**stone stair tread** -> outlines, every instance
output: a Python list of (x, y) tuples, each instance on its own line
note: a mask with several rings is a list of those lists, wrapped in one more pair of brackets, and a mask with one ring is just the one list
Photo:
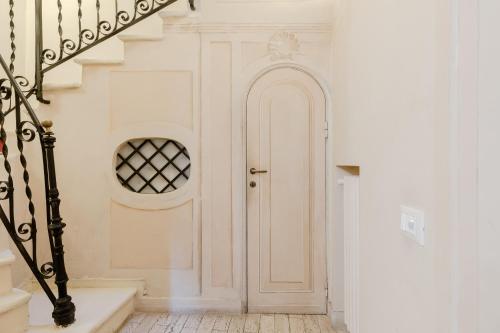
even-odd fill
[(79, 64), (119, 64), (123, 63), (124, 59), (125, 49), (124, 42), (117, 38), (112, 38), (84, 52), (80, 55), (75, 58), (74, 61)]
[(10, 293), (0, 296), (0, 314), (5, 313), (27, 303), (30, 300), (31, 296), (30, 294), (22, 290), (17, 289), (13, 289)]
[(51, 332), (66, 333), (84, 333), (97, 332), (113, 315), (134, 298), (137, 292), (137, 288), (76, 288), (69, 290), (69, 294), (72, 296), (77, 310), (76, 315), (77, 321), (72, 325), (65, 328), (58, 328), (54, 325), (51, 313), (53, 308), (45, 294), (41, 291), (35, 292), (30, 303), (30, 319), (28, 333), (47, 333)]
[(163, 17), (180, 17), (187, 16), (189, 15), (191, 11), (190, 7), (189, 2), (188, 0), (178, 0), (170, 5), (166, 8), (160, 12), (160, 16)]
[(45, 77), (44, 86), (43, 84), (45, 90), (52, 90), (63, 89), (78, 88), (81, 86), (83, 73), (82, 65), (78, 64), (71, 60), (67, 62), (47, 73)]
[(1, 252), (0, 253), (0, 267), (3, 266), (10, 265), (15, 261), (15, 257), (11, 251), (10, 250), (6, 250)]
[(154, 15), (140, 22), (118, 34), (118, 38), (124, 41), (138, 41), (136, 40), (145, 41), (150, 40), (152, 41), (157, 40), (161, 40), (163, 37), (163, 21), (161, 17), (157, 15)]

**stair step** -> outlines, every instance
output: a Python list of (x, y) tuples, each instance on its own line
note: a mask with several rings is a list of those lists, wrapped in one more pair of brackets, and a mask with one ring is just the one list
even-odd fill
[(70, 59), (69, 61), (50, 71), (46, 74), (43, 86), (45, 90), (53, 90), (62, 89), (79, 88), (82, 84), (82, 76), (83, 72), (82, 65), (78, 64)]
[(137, 288), (77, 288), (70, 289), (69, 293), (73, 298), (76, 308), (76, 322), (71, 326), (64, 328), (59, 328), (54, 325), (51, 315), (52, 310), (52, 306), (46, 296), (40, 291), (35, 292), (29, 305), (30, 309), (30, 316), (28, 333), (107, 333), (117, 331), (125, 321), (134, 311), (134, 304)]
[(159, 13), (163, 17), (183, 17), (188, 16), (191, 12), (190, 6), (188, 0), (178, 0)]
[(118, 35), (119, 38), (124, 41), (149, 40), (161, 40), (163, 37), (163, 19), (158, 15), (152, 15), (152, 16), (142, 21), (127, 29)]
[(125, 54), (124, 47), (124, 42), (116, 38), (111, 38), (85, 52), (75, 58), (75, 62), (79, 64), (119, 64), (123, 63)]
[(25, 332), (28, 324), (28, 305), (31, 295), (23, 290), (13, 289), (10, 293), (0, 296), (0, 329), (4, 332), (17, 333)]
[(0, 296), (11, 292), (12, 286), (11, 268), (11, 264), (15, 262), (15, 257), (9, 249), (4, 251), (0, 252)]

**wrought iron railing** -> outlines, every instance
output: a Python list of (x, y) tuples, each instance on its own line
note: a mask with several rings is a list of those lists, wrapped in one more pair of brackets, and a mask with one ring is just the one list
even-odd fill
[[(48, 103), (43, 94), (43, 84), (45, 74), (95, 46), (105, 41), (167, 7), (178, 0), (35, 0), (35, 74), (32, 80), (16, 72), (17, 49), (16, 40), (16, 0), (9, 0), (0, 4), (0, 14), (8, 13), (8, 29), (0, 29), (0, 34), (7, 32), (9, 43), (6, 59), (0, 53), (0, 163), (4, 166), (0, 170), (0, 187), (0, 219), (36, 279), (54, 307), (53, 316), (55, 323), (60, 326), (70, 325), (75, 319), (75, 308), (67, 289), (68, 276), (66, 272), (62, 236), (65, 225), (62, 221), (59, 208), (60, 202), (56, 178), (54, 155), (55, 136), (51, 129), (51, 122), (40, 122), (28, 100), (34, 94), (40, 102)], [(41, 263), (38, 254), (38, 232), (37, 223), (40, 218), (35, 212), (35, 203), (25, 150), (25, 145), (39, 141), (42, 153), (41, 166), (43, 170), (45, 215), (52, 261)], [(51, 3), (56, 5), (57, 47), (46, 47), (44, 41), (46, 37), (44, 19), (44, 6)], [(20, 222), (15, 210), (15, 185), (14, 176), (17, 171), (22, 178), (29, 220)], [(84, 4), (92, 4), (95, 24), (88, 27), (84, 21), (85, 13)], [(77, 35), (67, 34), (64, 19), (68, 15), (74, 15), (71, 21), (77, 25)], [(21, 168), (15, 171), (12, 165), (13, 155), (8, 151), (15, 143)], [(114, 6), (112, 18), (102, 13), (103, 3)], [(56, 291), (51, 289), (48, 280), (55, 278)], [(132, 2), (132, 7), (127, 10), (120, 1)], [(71, 4), (77, 8), (76, 12), (65, 11)], [(194, 0), (189, 0), (191, 9), (194, 10)], [(9, 125), (13, 131), (7, 130)]]
[[(57, 325), (66, 326), (74, 322), (75, 318), (75, 307), (67, 290), (68, 277), (66, 272), (62, 236), (65, 225), (62, 221), (59, 210), (60, 202), (56, 178), (54, 158), (54, 146), (56, 139), (50, 128), (53, 125), (49, 122), (41, 123), (24, 95), (19, 82), (24, 83), (23, 78), (14, 77), (4, 58), (0, 56), (0, 64), (6, 78), (0, 80), (0, 129), (1, 161), (3, 165), (5, 179), (0, 181), (0, 218), (8, 233), (35, 277), (54, 306), (53, 317)], [(52, 261), (41, 264), (38, 258), (38, 237), (37, 218), (31, 185), (27, 159), (25, 155), (25, 145), (36, 141), (37, 137), (41, 146), (45, 191), (46, 218)], [(22, 170), (18, 170), (22, 175), (27, 204), (26, 208), (29, 213), (29, 221), (19, 222), (15, 212), (15, 204), (14, 171), (12, 165), (12, 159), (8, 149), (16, 144)], [(7, 134), (5, 113), (13, 108), (15, 112), (15, 122), (13, 134)], [(46, 281), (54, 277), (57, 288), (57, 296)], [(31, 244), (31, 249), (25, 245)]]

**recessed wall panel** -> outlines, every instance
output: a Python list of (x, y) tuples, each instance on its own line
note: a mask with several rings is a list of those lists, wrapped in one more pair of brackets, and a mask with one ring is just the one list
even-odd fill
[(267, 132), (262, 134), (261, 139), (269, 146), (265, 151), (275, 153), (260, 157), (262, 161), (266, 161), (271, 173), (269, 180), (269, 195), (268, 200), (270, 209), (266, 213), (270, 215), (262, 218), (265, 222), (263, 234), (269, 234), (265, 241), (269, 241), (268, 248), (270, 253), (269, 268), (271, 282), (282, 282), (305, 283), (310, 273), (310, 252), (309, 239), (311, 234), (310, 225), (310, 159), (311, 155), (310, 144), (310, 109), (308, 97), (304, 92), (292, 85), (282, 85), (269, 90), (270, 99), (269, 108), (263, 110), (265, 119), (263, 125)]
[(143, 122), (169, 122), (191, 129), (193, 125), (193, 76), (191, 71), (160, 71), (116, 71), (110, 73), (111, 105), (111, 123), (112, 129)]
[(112, 268), (140, 269), (164, 269), (187, 270), (193, 269), (193, 203), (190, 201), (181, 206), (166, 210), (140, 210), (127, 207), (113, 202), (111, 206), (111, 261)]
[(232, 287), (233, 276), (232, 219), (232, 109), (232, 45), (228, 42), (215, 42), (210, 45), (211, 58), (210, 56), (211, 70), (210, 76), (213, 80), (210, 90), (210, 132), (211, 194), (210, 199), (211, 207), (211, 282), (213, 287)]

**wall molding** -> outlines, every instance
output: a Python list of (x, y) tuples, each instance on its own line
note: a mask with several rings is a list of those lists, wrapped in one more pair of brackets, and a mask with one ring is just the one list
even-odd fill
[(216, 3), (229, 4), (254, 3), (258, 2), (259, 3), (266, 3), (264, 4), (273, 3), (290, 3), (305, 2), (309, 2), (312, 0), (217, 0)]
[[(79, 279), (71, 279), (68, 283), (69, 288), (75, 289), (80, 288), (135, 288), (137, 291), (136, 295), (139, 296), (143, 295), (146, 291), (146, 281), (141, 278), (83, 278)], [(35, 278), (29, 278), (17, 287), (28, 292), (33, 293), (40, 289), (40, 286)], [(57, 288), (53, 280), (50, 281), (52, 287)]]
[(174, 32), (176, 33), (183, 32), (214, 33), (240, 33), (257, 32), (284, 31), (310, 33), (331, 33), (334, 25), (327, 23), (318, 23), (280, 24), (258, 23), (204, 23), (193, 21), (186, 21), (182, 20), (170, 20), (166, 21), (164, 27), (166, 33)]
[(287, 60), (293, 60), (296, 54), (300, 54), (301, 43), (295, 33), (284, 31), (279, 31), (274, 34), (270, 39), (267, 46), (269, 55), (272, 61)]
[(347, 331), (347, 330), (344, 319), (344, 311), (329, 311), (328, 315), (332, 324), (334, 329), (343, 330)]
[(244, 308), (241, 299), (213, 298), (191, 297), (140, 297), (136, 303), (136, 310), (150, 312), (204, 312), (206, 311), (217, 312), (242, 313)]

